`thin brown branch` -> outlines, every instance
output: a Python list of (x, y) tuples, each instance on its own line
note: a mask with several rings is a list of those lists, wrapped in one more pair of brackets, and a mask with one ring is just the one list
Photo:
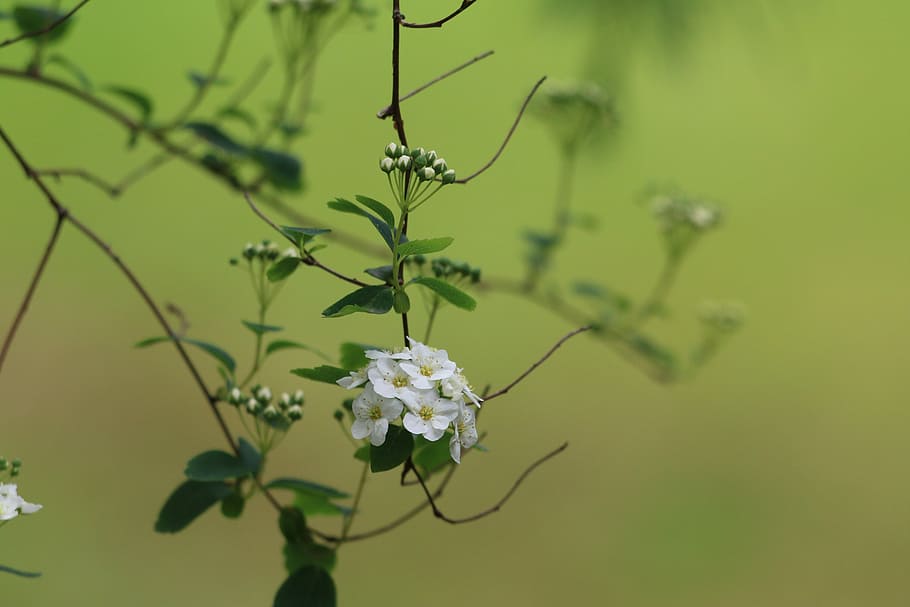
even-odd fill
[[(495, 50), (489, 50), (450, 70), (442, 74), (404, 95), (399, 98), (400, 103), (416, 95), (443, 80), (494, 54)], [(391, 106), (387, 106), (378, 112), (376, 116), (380, 119), (385, 119), (392, 115), (392, 111)]]
[(90, 1), (88, 0), (83, 0), (67, 13), (47, 26), (39, 30), (31, 32), (24, 33), (17, 37), (8, 39), (0, 43), (0, 48), (2, 48), (23, 40), (43, 35), (48, 33), (69, 19), (85, 5)]
[(451, 524), (461, 524), (475, 521), (499, 511), (512, 496), (531, 473), (542, 464), (563, 452), (568, 446), (567, 442), (534, 462), (523, 471), (502, 498), (491, 507), (469, 516), (460, 518), (453, 518), (446, 515), (439, 509), (432, 494), (410, 458), (405, 463), (405, 467), (411, 469), (416, 476), (433, 511), (435, 517)]
[(578, 334), (591, 330), (591, 325), (581, 327), (572, 331), (565, 335), (552, 346), (544, 355), (513, 381), (503, 388), (487, 396), (483, 402), (488, 402), (494, 398), (504, 395), (533, 372), (551, 356), (567, 341)]
[(452, 13), (438, 20), (431, 22), (419, 24), (404, 21), (403, 14), (401, 23), (402, 27), (417, 29), (436, 28), (441, 28), (444, 24), (453, 19), (466, 10), (476, 2), (476, 0), (463, 0), (461, 5)]
[[(358, 286), (365, 287), (370, 285), (355, 278), (349, 277), (334, 270), (318, 261), (309, 253), (302, 249), (303, 258), (301, 258), (301, 263), (309, 266), (316, 267), (344, 281)], [(248, 204), (255, 214), (293, 244), (298, 244), (291, 238), (285, 232), (257, 207), (249, 192), (244, 192), (243, 195)]]
[(514, 134), (529, 104), (536, 93), (547, 77), (543, 76), (535, 84), (525, 99), (516, 117), (505, 138), (497, 151), (489, 161), (479, 169), (467, 177), (455, 181), (455, 183), (459, 183), (463, 184), (467, 183), (486, 171), (496, 162), (503, 152)]
[(110, 184), (101, 178), (83, 169), (75, 169), (41, 169), (36, 171), (38, 175), (44, 175), (52, 177), (59, 180), (63, 177), (69, 176), (79, 178), (100, 189), (111, 197), (117, 197), (121, 191), (118, 186)]
[(57, 241), (63, 224), (65, 220), (63, 215), (58, 214), (51, 236), (45, 248), (36, 270), (33, 275), (29, 285), (12, 323), (4, 339), (0, 353), (0, 373), (14, 338), (20, 325), (26, 314), (31, 301)]
[[(25, 159), (19, 150), (9, 138), (4, 130), (0, 126), (0, 138), (16, 159), (25, 173), (42, 192), (48, 202), (57, 214), (57, 221), (61, 223), (67, 221), (94, 244), (114, 263), (147, 306), (161, 327), (174, 345), (186, 367), (208, 404), (224, 436), (233, 452), (239, 456), (239, 447), (233, 438), (225, 420), (217, 406), (218, 398), (210, 392), (199, 371), (160, 308), (132, 270), (104, 240), (90, 228), (75, 217), (56, 197), (47, 186), (42, 178)], [(257, 478), (255, 482), (271, 504), (280, 511), (281, 505)]]

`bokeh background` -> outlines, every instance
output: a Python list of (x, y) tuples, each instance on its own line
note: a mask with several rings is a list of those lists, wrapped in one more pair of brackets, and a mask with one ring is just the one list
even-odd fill
[[(654, 383), (597, 340), (579, 337), (481, 418), (491, 452), (467, 459), (442, 504), (453, 515), (469, 514), (495, 501), (528, 462), (567, 439), (571, 449), (533, 475), (501, 513), (471, 525), (450, 527), (424, 514), (392, 535), (342, 547), (336, 577), (342, 605), (433, 605), (800, 606), (903, 606), (910, 596), (910, 517), (907, 358), (910, 254), (906, 241), (910, 88), (906, 76), (908, 4), (898, 1), (757, 2), (481, 2), (443, 30), (404, 32), (403, 88), (408, 89), (490, 47), (498, 54), (404, 105), (411, 140), (443, 150), (451, 165), (468, 172), (494, 150), (531, 83), (543, 73), (565, 81), (591, 76), (612, 87), (623, 123), (611, 141), (582, 159), (575, 207), (601, 218), (597, 232), (578, 232), (556, 261), (562, 277), (596, 279), (641, 297), (659, 270), (661, 251), (655, 224), (638, 200), (650, 183), (668, 183), (721, 202), (729, 220), (695, 249), (670, 300), (672, 314), (651, 324), (651, 331), (683, 349), (697, 337), (696, 307), (704, 299), (738, 299), (748, 304), (749, 324), (697, 378), (671, 387)], [(0, 577), (4, 605), (266, 605), (284, 576), (274, 512), (257, 500), (237, 522), (212, 512), (175, 537), (155, 534), (151, 524), (190, 455), (222, 444), (212, 417), (171, 349), (135, 350), (131, 344), (160, 330), (110, 261), (67, 227), (0, 378), (0, 453), (25, 459), (22, 493), (45, 506), (40, 514), (11, 522), (0, 533), (0, 563), (44, 572), (40, 580)], [(54, 189), (130, 263), (159, 301), (177, 302), (190, 318), (193, 336), (219, 342), (244, 361), (250, 338), (238, 322), (255, 314), (244, 276), (226, 263), (246, 241), (269, 236), (238, 196), (195, 170), (174, 162), (113, 202), (83, 182), (65, 181)], [(375, 162), (394, 132), (373, 116), (388, 100), (390, 29), (384, 16), (370, 29), (356, 23), (340, 34), (321, 56), (312, 130), (298, 148), (305, 159), (309, 188), (292, 202), (308, 213), (370, 236), (361, 222), (327, 213), (323, 202), (337, 195), (386, 194)], [(62, 50), (96, 80), (151, 91), (161, 115), (172, 115), (191, 92), (184, 73), (207, 66), (219, 33), (214, 2), (90, 2)], [(466, 189), (441, 193), (416, 219), (425, 234), (457, 236), (450, 254), (476, 262), (490, 275), (515, 276), (521, 271), (522, 230), (548, 222), (557, 156), (543, 127), (528, 119), (497, 166)], [(36, 166), (83, 166), (115, 179), (155, 151), (147, 142), (127, 150), (124, 131), (84, 105), (41, 86), (0, 78), (0, 122)], [(434, 333), (477, 384), (505, 384), (571, 327), (545, 311), (511, 296), (488, 296), (473, 314), (448, 310)], [(340, 391), (289, 376), (286, 369), (319, 363), (305, 353), (277, 357), (265, 377), (276, 389), (307, 389), (307, 416), (273, 457), (274, 470), (353, 490), (359, 469), (332, 417)], [(0, 318), (9, 323), (50, 231), (54, 217), (6, 152), (0, 154)], [(400, 329), (391, 317), (320, 319), (319, 311), (344, 292), (324, 274), (299, 272), (272, 313), (292, 337), (331, 352), (344, 340), (397, 344)], [(371, 478), (356, 529), (368, 529), (421, 501), (417, 488), (400, 489), (389, 475)], [(272, 49), (264, 10), (256, 9), (232, 51), (227, 74), (237, 79)], [(374, 261), (334, 245), (322, 256), (353, 273)], [(433, 19), (456, 2), (429, 0), (404, 8), (411, 20)], [(21, 44), (0, 52), (0, 65), (23, 66), (28, 52)], [(205, 357), (199, 359), (212, 385), (218, 378)], [(313, 523), (334, 532), (340, 521), (326, 518)]]

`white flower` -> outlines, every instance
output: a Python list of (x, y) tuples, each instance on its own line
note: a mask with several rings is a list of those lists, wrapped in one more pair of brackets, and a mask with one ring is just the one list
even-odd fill
[(17, 494), (17, 484), (6, 484), (0, 483), (0, 521), (6, 521), (15, 518), (20, 514), (29, 514), (34, 513), (41, 509), (41, 505), (27, 502)]
[(479, 408), (482, 401), (472, 390), (461, 369), (457, 369), (455, 373), (450, 377), (442, 380), (440, 383), (442, 394), (448, 398), (453, 399), (457, 399), (463, 395), (468, 398)]
[(456, 463), (460, 463), (462, 448), (469, 449), (477, 443), (478, 439), (478, 435), (476, 427), (476, 419), (473, 410), (463, 404), (461, 405), (458, 418), (453, 422), (454, 434), (450, 441), (450, 453), (452, 458)]
[(442, 437), (446, 429), (459, 415), (459, 407), (454, 401), (439, 397), (437, 390), (415, 390), (412, 402), (405, 401), (409, 410), (405, 415), (403, 421), (404, 427), (413, 434), (419, 434), (429, 441), (435, 441)]
[(336, 381), (337, 384), (347, 389), (353, 389), (367, 382), (368, 381), (367, 368), (364, 368), (359, 370), (350, 372), (348, 377), (344, 377)]
[(413, 385), (419, 389), (432, 389), (436, 387), (434, 382), (449, 378), (456, 372), (456, 364), (449, 360), (447, 352), (426, 346), (409, 338), (411, 346), (411, 362), (400, 362), (400, 366), (413, 380)]
[(390, 358), (381, 358), (368, 367), (367, 373), (370, 383), (378, 395), (388, 398), (397, 398), (408, 404), (414, 401), (415, 395), (415, 388), (411, 376), (402, 369), (398, 362)]
[(400, 360), (411, 360), (412, 354), (408, 348), (403, 348), (402, 350), (391, 352), (383, 350), (365, 350), (365, 354), (366, 358), (373, 360), (389, 359)]
[(383, 397), (376, 393), (372, 386), (368, 385), (364, 391), (353, 401), (352, 408), (355, 418), (351, 430), (352, 436), (356, 439), (362, 439), (369, 436), (372, 445), (379, 446), (384, 443), (389, 426), (389, 422), (398, 418), (403, 410), (403, 403), (397, 399)]

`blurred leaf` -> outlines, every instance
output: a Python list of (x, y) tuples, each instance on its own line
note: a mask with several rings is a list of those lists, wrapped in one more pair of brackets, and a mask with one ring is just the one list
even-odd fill
[(387, 284), (391, 284), (393, 277), (393, 269), (391, 265), (379, 266), (381, 267), (369, 268), (363, 271), (367, 274), (382, 281)]
[(221, 482), (205, 482), (193, 480), (188, 480), (183, 483), (169, 496), (161, 510), (155, 525), (155, 531), (162, 533), (174, 533), (183, 529), (209, 508), (232, 493), (232, 489), (228, 484)]
[(253, 148), (251, 152), (251, 158), (265, 173), (269, 182), (278, 189), (291, 190), (299, 190), (303, 187), (302, 174), (302, 163), (300, 159), (293, 155), (278, 151), (264, 148)]
[(393, 250), (393, 227), (374, 215), (362, 209), (355, 204), (343, 198), (336, 198), (326, 204), (332, 209), (337, 211), (361, 216), (367, 218), (374, 226), (388, 246), (390, 250)]
[(394, 226), (396, 222), (392, 211), (383, 203), (368, 197), (359, 195), (355, 195), (355, 199), (362, 204), (372, 210), (377, 214), (390, 226)]
[(84, 71), (62, 55), (56, 53), (49, 56), (45, 61), (45, 66), (57, 65), (65, 69), (71, 75), (78, 80), (82, 88), (87, 91), (91, 91), (93, 86), (90, 80)]
[(257, 121), (254, 115), (249, 112), (238, 107), (224, 107), (216, 114), (220, 118), (231, 118), (239, 121), (243, 123), (252, 130), (256, 129), (258, 125)]
[(324, 568), (313, 565), (308, 565), (297, 570), (286, 579), (279, 589), (274, 600), (273, 607), (336, 607), (336, 592), (334, 582)]
[(326, 515), (333, 516), (346, 515), (351, 512), (350, 508), (333, 503), (328, 498), (321, 496), (317, 496), (304, 493), (297, 493), (294, 503), (296, 507), (303, 511), (308, 516)]
[(187, 73), (188, 77), (193, 84), (200, 88), (205, 86), (214, 85), (223, 85), (228, 84), (228, 80), (221, 78), (215, 78), (213, 79), (198, 71), (192, 70)]
[(386, 285), (378, 285), (359, 288), (331, 305), (321, 313), (326, 317), (339, 317), (358, 312), (374, 314), (384, 314), (391, 310), (393, 303), (392, 289)]
[(349, 371), (332, 366), (323, 365), (315, 368), (303, 368), (293, 369), (290, 373), (315, 381), (331, 384), (336, 384), (337, 380), (349, 375)]
[(253, 332), (258, 335), (260, 335), (271, 332), (279, 332), (283, 330), (283, 328), (278, 326), (274, 326), (250, 322), (251, 321), (242, 321), (244, 326), (245, 326)]
[(199, 481), (219, 481), (245, 477), (257, 471), (254, 465), (258, 466), (258, 456), (256, 461), (245, 461), (230, 453), (218, 450), (210, 450), (197, 455), (188, 461), (184, 472), (188, 479)]
[(341, 499), (351, 497), (348, 493), (323, 485), (313, 482), (295, 478), (283, 477), (272, 480), (264, 486), (268, 489), (284, 489), (321, 496), (329, 498), (339, 498)]
[(279, 514), (279, 527), (282, 534), (287, 542), (296, 544), (307, 543), (312, 543), (312, 538), (309, 530), (307, 526), (305, 515), (298, 508), (291, 506), (287, 506), (282, 508)]
[(301, 262), (300, 258), (291, 256), (293, 257), (286, 257), (272, 264), (267, 271), (267, 277), (270, 282), (279, 282), (287, 278), (297, 270)]
[(240, 455), (240, 459), (243, 463), (251, 472), (254, 476), (259, 473), (262, 461), (262, 457), (258, 450), (250, 443), (245, 438), (241, 437), (238, 441), (238, 450)]
[(348, 342), (340, 344), (340, 364), (345, 369), (353, 371), (361, 369), (370, 363), (365, 354), (365, 349), (377, 349), (372, 346), (358, 343)]
[[(236, 368), (236, 364), (233, 358), (227, 352), (215, 345), (197, 340), (183, 337), (175, 340), (185, 343), (193, 345), (201, 349), (215, 358), (228, 370), (233, 374)], [(160, 337), (148, 338), (137, 343), (134, 347), (141, 348), (163, 342), (172, 341), (171, 337), (165, 336)]]
[(413, 457), (413, 461), (423, 477), (426, 478), (449, 464), (453, 463), (449, 449), (449, 443), (452, 436), (452, 432), (446, 432), (445, 435), (436, 441), (429, 441), (420, 436), (416, 437), (415, 442), (415, 452)]
[(130, 88), (114, 85), (110, 85), (102, 88), (101, 90), (112, 94), (131, 103), (135, 107), (140, 111), (140, 124), (147, 125), (150, 121), (153, 111), (153, 103), (150, 97), (146, 94), (140, 91)]
[(476, 301), (469, 295), (445, 281), (430, 277), (425, 277), (421, 276), (413, 279), (409, 282), (424, 286), (432, 290), (438, 294), (444, 299), (457, 307), (470, 311), (476, 308)]
[[(21, 34), (27, 34), (43, 30), (64, 17), (66, 13), (52, 8), (33, 6), (15, 6), (13, 10), (13, 18)], [(49, 43), (59, 41), (67, 34), (73, 21), (72, 16), (43, 35), (30, 38), (33, 43)]]
[(196, 136), (223, 151), (232, 155), (243, 156), (247, 154), (246, 147), (236, 142), (216, 125), (204, 122), (189, 122), (183, 125), (186, 129), (191, 130)]
[(400, 256), (403, 257), (420, 254), (422, 255), (442, 251), (452, 244), (454, 239), (450, 237), (440, 237), (431, 239), (413, 240), (399, 245), (398, 250)]
[(301, 248), (317, 236), (323, 234), (331, 232), (331, 229), (321, 228), (313, 228), (299, 227), (281, 226), (282, 233), (293, 241), (297, 246)]
[(335, 550), (323, 545), (314, 543), (310, 544), (290, 543), (286, 543), (283, 550), (285, 563), (285, 567), (288, 573), (293, 573), (307, 566), (315, 566), (330, 572), (334, 569), (337, 559)]
[(371, 445), (363, 445), (356, 450), (354, 454), (354, 458), (365, 463), (370, 461), (370, 451)]
[(414, 439), (411, 433), (401, 426), (390, 425), (384, 442), (380, 447), (370, 445), (370, 465), (372, 473), (394, 469), (406, 461), (413, 451), (414, 445)]
[(241, 516), (245, 507), (246, 500), (236, 490), (221, 501), (221, 511), (223, 516), (230, 519), (235, 519)]
[(301, 343), (289, 340), (277, 340), (268, 344), (266, 348), (266, 355), (268, 355), (281, 350), (290, 349), (303, 349), (313, 353), (327, 361), (331, 360), (327, 355), (316, 349)]

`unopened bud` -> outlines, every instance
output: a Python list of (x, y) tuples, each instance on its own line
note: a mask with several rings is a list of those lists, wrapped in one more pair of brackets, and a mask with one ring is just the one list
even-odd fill
[(436, 175), (435, 171), (429, 167), (425, 167), (417, 171), (418, 178), (422, 181), (429, 181), (434, 179)]
[(300, 420), (303, 415), (303, 411), (300, 405), (295, 404), (290, 407), (287, 412), (287, 415), (290, 420), (295, 421)]
[(432, 166), (438, 158), (438, 154), (435, 150), (431, 150), (425, 155), (427, 156), (427, 160), (429, 165)]
[(393, 300), (394, 311), (399, 314), (406, 314), (410, 309), (410, 298), (404, 290), (400, 290), (395, 292)]
[(251, 398), (247, 401), (246, 406), (247, 410), (252, 414), (256, 414), (260, 407), (259, 401), (253, 398)]
[(397, 157), (399, 149), (399, 147), (396, 143), (392, 142), (386, 146), (384, 152), (387, 157), (391, 159)]
[(282, 393), (282, 394), (279, 400), (279, 404), (282, 409), (285, 409), (291, 405), (291, 396), (287, 393)]
[(270, 405), (263, 410), (263, 416), (267, 419), (274, 419), (280, 415), (278, 409), (274, 405)]
[(255, 246), (251, 243), (247, 243), (243, 249), (243, 257), (248, 260), (250, 260), (256, 255)]
[(263, 387), (256, 391), (256, 398), (261, 401), (265, 402), (269, 402), (272, 398), (272, 393), (268, 387)]
[(389, 157), (385, 157), (380, 162), (380, 169), (385, 173), (389, 173), (395, 168), (395, 163), (393, 159)]
[(456, 180), (456, 172), (452, 169), (447, 169), (442, 175), (442, 182), (444, 185), (454, 183)]
[(293, 402), (298, 404), (302, 404), (304, 400), (304, 392), (302, 389), (298, 389), (294, 394), (292, 400)]
[(432, 167), (437, 174), (441, 174), (445, 172), (448, 168), (445, 159), (439, 158), (432, 163)]
[(230, 391), (229, 396), (229, 402), (232, 404), (237, 404), (241, 402), (242, 398), (242, 394), (239, 388), (235, 387)]
[(400, 171), (405, 172), (409, 171), (411, 167), (412, 161), (411, 157), (406, 155), (402, 155), (396, 162), (396, 166)]
[(344, 417), (344, 413), (342, 410), (338, 409), (334, 411), (333, 416), (335, 420), (339, 422), (343, 421)]

